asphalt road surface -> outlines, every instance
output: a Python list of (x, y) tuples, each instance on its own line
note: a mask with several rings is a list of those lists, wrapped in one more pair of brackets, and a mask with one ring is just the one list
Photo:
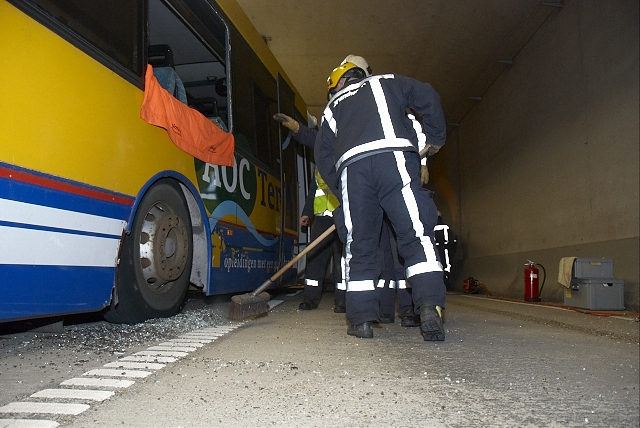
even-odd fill
[(281, 302), (268, 315), (238, 322), (225, 318), (228, 301), (191, 301), (179, 316), (134, 326), (116, 326), (100, 322), (77, 326), (63, 326), (58, 333), (29, 332), (0, 335), (0, 427), (336, 427), (639, 427), (640, 421), (638, 324), (633, 317), (594, 316), (563, 309), (464, 295), (448, 295), (445, 320), (446, 342), (424, 342), (417, 328), (403, 328), (399, 322), (375, 326), (373, 339), (359, 339), (347, 335), (345, 316), (332, 311), (332, 295), (325, 293), (319, 309), (299, 312), (300, 294), (276, 295)]

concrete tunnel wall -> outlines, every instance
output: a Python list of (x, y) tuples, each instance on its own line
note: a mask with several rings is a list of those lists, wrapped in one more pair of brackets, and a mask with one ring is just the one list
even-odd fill
[(472, 276), (486, 285), (492, 295), (520, 299), (524, 298), (524, 264), (528, 258), (546, 267), (547, 278), (541, 295), (543, 301), (563, 303), (564, 288), (557, 282), (560, 258), (564, 257), (611, 258), (614, 262), (614, 277), (623, 279), (625, 309), (638, 312), (639, 307), (639, 9), (637, 0), (584, 0), (567, 2), (558, 14), (545, 23), (514, 59), (514, 64), (505, 70), (448, 137), (446, 146), (430, 160), (431, 188), (436, 191), (435, 201), (459, 239), (457, 262), (452, 289), (461, 291), (464, 278)]

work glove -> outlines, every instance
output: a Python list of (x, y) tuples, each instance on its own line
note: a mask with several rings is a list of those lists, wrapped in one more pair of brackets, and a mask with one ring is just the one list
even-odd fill
[(428, 157), (434, 155), (439, 151), (440, 147), (428, 144), (426, 147), (427, 151), (426, 152), (426, 156)]
[(427, 157), (431, 156), (435, 154), (439, 151), (440, 147), (438, 146), (434, 146), (430, 144), (427, 144), (419, 153), (421, 159)]
[(429, 180), (429, 174), (427, 165), (421, 165), (420, 177), (421, 183), (423, 186), (427, 184)]
[(273, 115), (273, 119), (277, 121), (282, 123), (282, 125), (289, 129), (294, 133), (297, 133), (299, 130), (299, 122), (290, 117), (282, 113), (277, 113)]

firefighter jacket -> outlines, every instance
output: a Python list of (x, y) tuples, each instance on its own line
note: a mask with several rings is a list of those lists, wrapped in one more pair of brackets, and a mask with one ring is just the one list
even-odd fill
[(310, 128), (300, 123), (299, 126), (299, 130), (297, 133), (293, 133), (293, 136), (299, 143), (308, 148), (313, 149), (316, 137), (318, 131), (314, 128)]
[(347, 85), (330, 99), (323, 113), (320, 130), (314, 149), (317, 166), (322, 176), (332, 190), (338, 191), (337, 175), (344, 167), (353, 162), (376, 153), (392, 151), (419, 151), (417, 131), (407, 113), (407, 109), (412, 109), (422, 117), (422, 127), (426, 136), (426, 143), (439, 147), (444, 144), (446, 137), (446, 123), (439, 96), (430, 84), (400, 75), (388, 74), (372, 76)]

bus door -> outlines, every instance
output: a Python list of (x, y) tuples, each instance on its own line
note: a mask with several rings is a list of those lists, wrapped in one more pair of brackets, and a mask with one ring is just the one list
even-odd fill
[[(282, 185), (281, 198), (282, 214), (281, 218), (280, 265), (282, 266), (291, 260), (297, 247), (299, 224), (298, 192), (297, 185), (298, 180), (297, 173), (297, 154), (298, 146), (295, 142), (290, 132), (286, 132), (282, 126), (278, 126), (280, 146), (280, 178)], [(294, 118), (298, 118), (299, 114), (296, 113), (294, 92), (282, 76), (278, 73), (278, 111)], [(281, 275), (281, 285), (291, 285), (295, 283), (296, 275), (293, 271)]]

